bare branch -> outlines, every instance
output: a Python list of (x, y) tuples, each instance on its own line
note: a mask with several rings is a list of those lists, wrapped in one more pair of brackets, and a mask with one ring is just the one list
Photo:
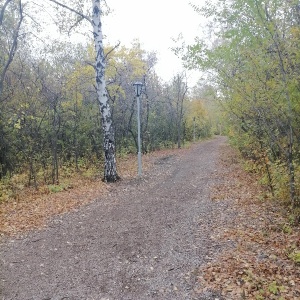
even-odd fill
[(86, 64), (92, 67), (93, 67), (94, 71), (96, 68), (95, 63), (94, 63), (90, 61), (86, 61), (88, 60), (84, 61), (85, 63)]
[(67, 9), (72, 12), (80, 16), (81, 18), (86, 20), (92, 24), (92, 20), (87, 16), (80, 12), (66, 5), (55, 0), (47, 0), (54, 3), (66, 9)]
[[(48, 15), (46, 16), (51, 19), (54, 24), (56, 24), (56, 22), (54, 18), (50, 12), (46, 9), (44, 5), (41, 4), (34, 1), (31, 2), (36, 6), (40, 8), (38, 9), (41, 10)], [(38, 23), (30, 16), (29, 17), (35, 22), (33, 23)]]
[(70, 27), (68, 31), (68, 35), (70, 35), (71, 31), (83, 20), (83, 18), (81, 15), (80, 18)]
[(104, 59), (105, 57), (105, 61), (111, 52), (112, 53), (115, 49), (119, 47), (120, 43), (120, 41), (105, 55)]

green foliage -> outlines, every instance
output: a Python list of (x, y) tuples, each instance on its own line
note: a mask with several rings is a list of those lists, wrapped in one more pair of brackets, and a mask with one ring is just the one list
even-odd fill
[(27, 179), (26, 174), (18, 174), (11, 177), (7, 176), (3, 178), (0, 181), (0, 202), (8, 201), (12, 199), (14, 200), (18, 200), (20, 195), (24, 189), (27, 183)]
[(292, 253), (289, 255), (289, 258), (293, 260), (296, 264), (300, 264), (300, 251), (296, 251)]
[(289, 234), (291, 234), (293, 230), (288, 224), (284, 224), (283, 227), (283, 229), (282, 229), (284, 233)]
[[(300, 62), (300, 53), (299, 40), (300, 34), (299, 11), (295, 2), (289, 2), (276, 0), (266, 1), (242, 0), (224, 1), (219, 0), (215, 3), (206, 3), (205, 7), (194, 6), (195, 10), (211, 21), (211, 27), (210, 38), (197, 38), (195, 44), (186, 47), (186, 52), (183, 56), (186, 65), (191, 68), (195, 68), (210, 72), (209, 80), (215, 88), (217, 97), (221, 105), (226, 122), (228, 135), (244, 156), (251, 161), (255, 171), (261, 174), (262, 182), (268, 185), (274, 196), (291, 205), (295, 212), (300, 205), (300, 174), (299, 170), (300, 162), (300, 143), (298, 137), (300, 133), (300, 107), (299, 96), (300, 74), (298, 66)], [(214, 41), (210, 42), (213, 37)]]
[[(256, 295), (256, 299), (259, 300), (264, 300), (265, 299), (264, 296), (260, 295)], [(261, 292), (263, 292), (262, 290)]]
[(187, 112), (185, 120), (186, 138), (191, 141), (193, 140), (195, 135), (195, 140), (199, 140), (201, 138), (205, 138), (211, 136), (211, 126), (209, 120), (209, 116), (205, 108), (203, 101), (197, 99), (193, 99), (193, 100), (186, 103), (186, 110)]
[(67, 189), (68, 187), (66, 185), (62, 184), (63, 185), (48, 185), (48, 188), (51, 193), (57, 193)]
[(283, 286), (279, 286), (276, 281), (273, 281), (269, 286), (268, 288), (269, 292), (270, 292), (275, 295), (277, 295), (280, 291), (284, 290), (284, 287)]
[[(50, 192), (58, 192), (66, 189), (68, 185), (59, 184), (65, 180), (78, 175), (88, 178), (102, 176), (103, 150), (102, 120), (94, 85), (94, 68), (88, 62), (94, 59), (94, 50), (92, 46), (74, 45), (67, 42), (56, 42), (38, 53), (32, 52), (27, 43), (16, 54), (15, 61), (10, 65), (11, 71), (5, 79), (5, 91), (0, 98), (0, 192), (2, 200), (17, 199), (22, 191), (22, 186), (37, 189), (47, 185)], [(201, 138), (210, 134), (210, 126), (207, 114), (202, 101), (196, 111), (179, 103), (182, 99), (185, 104), (190, 101), (185, 88), (183, 97), (178, 99), (177, 95), (182, 93), (181, 88), (187, 86), (182, 73), (174, 77), (180, 79), (179, 85), (173, 80), (168, 83), (162, 82), (155, 72), (154, 67), (157, 61), (155, 53), (147, 53), (136, 40), (130, 48), (122, 47), (114, 49), (109, 45), (105, 51), (107, 55), (107, 70), (106, 74), (107, 86), (114, 124), (117, 154), (123, 156), (137, 152), (136, 100), (132, 83), (138, 80), (145, 81), (145, 90), (140, 100), (141, 106), (141, 128), (143, 153), (174, 146), (179, 132), (181, 143), (187, 143), (193, 139), (192, 133), (191, 114), (197, 118), (197, 133)]]

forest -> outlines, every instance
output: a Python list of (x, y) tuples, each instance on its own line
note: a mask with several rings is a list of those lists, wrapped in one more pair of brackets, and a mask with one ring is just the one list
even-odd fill
[[(296, 222), (300, 215), (300, 101), (300, 80), (298, 66), (300, 62), (300, 1), (258, 0), (239, 0), (206, 2), (205, 6), (198, 6), (196, 0), (191, 6), (200, 17), (206, 19), (208, 23), (192, 44), (179, 43), (172, 49), (182, 59), (186, 69), (202, 70), (204, 79), (191, 88), (185, 73), (178, 73), (168, 82), (164, 82), (155, 71), (157, 60), (156, 53), (144, 50), (137, 39), (130, 46), (102, 44), (101, 22), (94, 22), (103, 13), (98, 1), (93, 1), (94, 11), (79, 2), (68, 8), (68, 1), (62, 2), (51, 0), (45, 2), (53, 8), (55, 13), (52, 17), (56, 22), (62, 35), (67, 35), (84, 20), (94, 25), (93, 34), (85, 43), (76, 43), (51, 37), (37, 38), (43, 31), (39, 14), (41, 8), (30, 1), (8, 0), (1, 1), (0, 13), (0, 201), (13, 198), (16, 190), (27, 188), (38, 189), (42, 186), (58, 185), (62, 177), (67, 176), (89, 169), (91, 173), (104, 174), (104, 180), (115, 182), (117, 173), (111, 178), (106, 176), (107, 162), (114, 160), (114, 154), (118, 157), (137, 152), (136, 100), (133, 83), (139, 81), (143, 83), (143, 91), (141, 97), (141, 126), (142, 152), (146, 153), (168, 147), (181, 147), (185, 144), (220, 133), (228, 135), (232, 145), (238, 148), (245, 159), (245, 166), (248, 171), (259, 174), (261, 184), (267, 186), (269, 196), (280, 200), (293, 210)], [(99, 96), (103, 90), (108, 102), (100, 102)], [(109, 118), (111, 126), (104, 127)], [(109, 108), (108, 115), (104, 112)]]
[[(216, 299), (296, 300), (300, 298), (300, 0), (193, 0), (173, 1), (71, 0), (0, 0), (0, 293), (1, 299)], [(148, 26), (170, 33), (179, 24), (183, 29), (188, 24), (192, 38), (179, 33), (177, 37), (170, 37), (168, 50), (182, 62), (182, 68), (166, 81), (159, 72), (161, 43), (157, 30), (146, 30), (157, 39), (151, 51), (137, 38), (128, 43), (111, 41), (104, 19), (112, 15), (118, 29), (124, 23), (113, 14), (113, 3), (128, 20), (139, 13), (144, 18), (147, 13), (154, 22), (164, 21), (164, 26), (152, 27), (145, 17), (139, 27)], [(182, 2), (199, 18), (198, 32), (192, 29), (192, 19), (183, 13)], [(142, 151), (143, 173), (137, 165)], [(135, 89), (137, 82), (142, 88), (139, 94)], [(157, 14), (149, 13), (150, 7), (158, 10)], [(196, 73), (200, 76), (194, 81), (190, 75)]]
[[(92, 36), (83, 43), (69, 41), (66, 32), (70, 29), (61, 25), (61, 35), (67, 39), (60, 39), (46, 36), (39, 40), (43, 27), (32, 3), (23, 1), (8, 1), (1, 1), (0, 22), (1, 30), (0, 59), (0, 197), (2, 201), (15, 197), (24, 188), (38, 189), (42, 186), (59, 185), (62, 178), (85, 172), (103, 177), (106, 154), (103, 150), (104, 139), (103, 122), (103, 107), (99, 106), (95, 76), (95, 63), (96, 51)], [(137, 124), (136, 99), (133, 83), (139, 81), (143, 83), (143, 92), (140, 98), (141, 108), (141, 128), (142, 152), (146, 153), (168, 147), (181, 147), (184, 143), (211, 136), (212, 121), (205, 108), (202, 95), (209, 91), (208, 87), (189, 88), (185, 73), (177, 73), (170, 82), (164, 82), (156, 73), (154, 68), (157, 61), (156, 53), (143, 50), (138, 40), (134, 40), (131, 47), (119, 45), (103, 45), (103, 62), (105, 62), (105, 79), (107, 95), (113, 127), (115, 155), (121, 157), (137, 152)], [(64, 8), (54, 3), (59, 12), (53, 17), (64, 23), (66, 17), (62, 20), (60, 14), (64, 13)], [(85, 8), (76, 7), (78, 13)]]
[(183, 58), (187, 67), (200, 69), (207, 72), (209, 80), (215, 91), (215, 97), (220, 105), (228, 134), (232, 144), (236, 146), (247, 160), (246, 167), (248, 171), (260, 174), (260, 183), (268, 187), (270, 195), (288, 205), (294, 212), (294, 221), (299, 222), (300, 192), (300, 84), (299, 68), (300, 58), (300, 1), (256, 0), (232, 0), (206, 4), (205, 8), (193, 5), (195, 11), (209, 20), (209, 25), (205, 31), (205, 35), (197, 37), (193, 45), (183, 45), (175, 49)]

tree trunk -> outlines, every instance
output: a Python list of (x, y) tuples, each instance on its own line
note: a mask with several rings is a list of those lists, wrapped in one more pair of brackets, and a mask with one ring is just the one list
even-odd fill
[(58, 131), (56, 127), (57, 125), (57, 117), (56, 104), (54, 104), (55, 106), (53, 110), (52, 133), (51, 142), (52, 146), (52, 184), (58, 184), (59, 182), (58, 158), (57, 151), (58, 151), (57, 147), (58, 137), (57, 138)]
[(100, 0), (93, 0), (93, 16), (92, 20), (94, 40), (96, 53), (96, 87), (98, 98), (102, 119), (102, 123), (104, 139), (103, 143), (104, 149), (105, 164), (104, 169), (104, 176), (103, 180), (107, 182), (114, 182), (120, 178), (117, 174), (115, 151), (115, 139), (112, 119), (111, 110), (108, 101), (108, 97), (106, 89), (105, 76), (105, 58), (103, 46), (103, 39), (102, 30), (101, 15)]
[[(8, 54), (7, 52), (8, 56), (5, 62), (4, 63), (1, 67), (0, 78), (0, 97), (2, 93), (3, 92), (3, 88), (6, 72), (7, 72), (9, 67), (13, 60), (15, 53), (17, 49), (19, 34), (21, 26), (22, 23), (24, 18), (23, 11), (23, 5), (21, 0), (19, 0), (18, 3), (19, 15), (19, 19), (16, 25), (12, 30), (11, 45), (9, 45)], [(13, 1), (9, 0), (6, 0), (0, 10), (0, 27), (2, 27), (5, 11), (9, 3)], [(6, 28), (1, 28), (1, 32), (3, 30)]]

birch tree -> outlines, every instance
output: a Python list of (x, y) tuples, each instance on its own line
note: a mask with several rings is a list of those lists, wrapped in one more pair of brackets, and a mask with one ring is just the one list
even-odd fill
[(104, 170), (104, 176), (103, 180), (107, 182), (116, 182), (119, 178), (117, 171), (115, 152), (115, 139), (114, 130), (110, 105), (106, 88), (105, 75), (106, 64), (103, 43), (103, 38), (101, 18), (102, 12), (100, 0), (92, 0), (92, 13), (90, 17), (82, 11), (82, 4), (77, 10), (62, 3), (55, 0), (48, 0), (78, 16), (80, 21), (84, 19), (90, 23), (92, 27), (96, 56), (95, 61), (95, 76), (96, 84), (95, 86), (98, 98), (102, 118), (103, 138), (104, 136), (103, 145), (105, 161)]

